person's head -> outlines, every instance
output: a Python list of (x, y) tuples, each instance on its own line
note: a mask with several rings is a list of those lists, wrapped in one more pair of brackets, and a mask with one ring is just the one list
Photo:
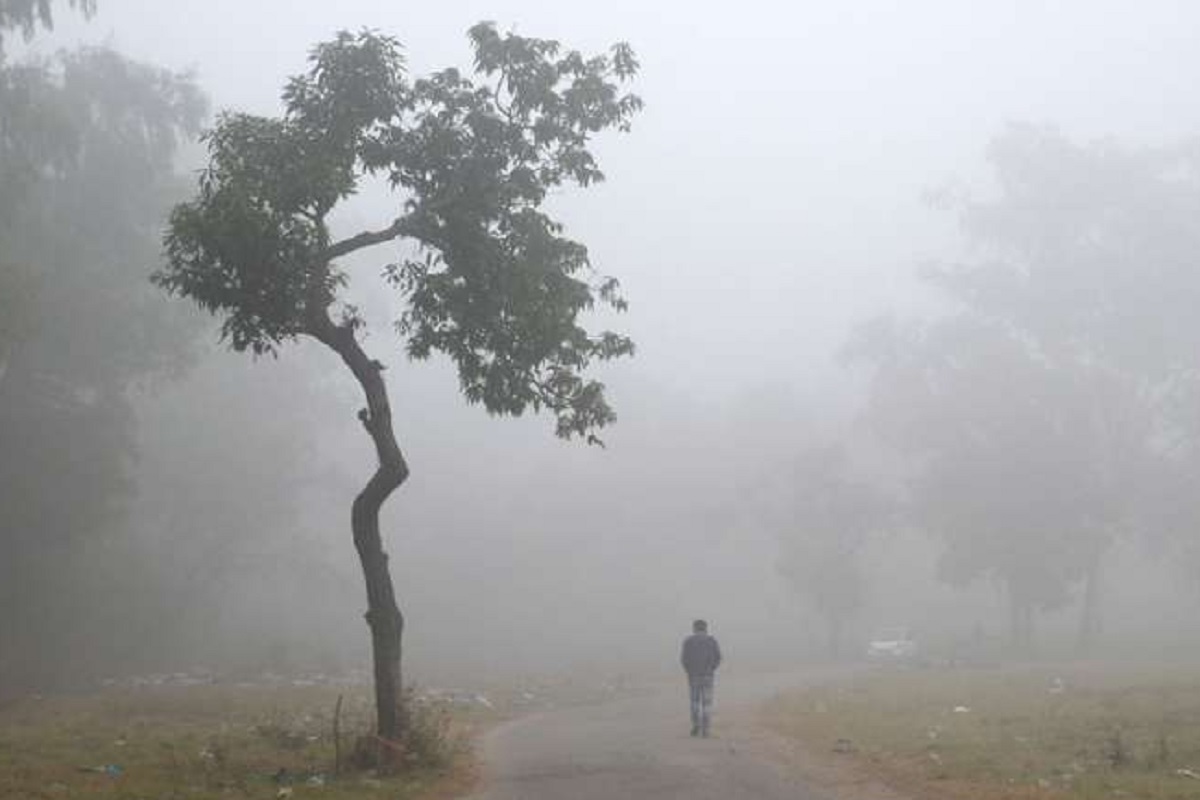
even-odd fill
[(692, 627), (694, 633), (707, 633), (708, 625), (706, 621), (702, 619), (696, 619), (693, 623)]

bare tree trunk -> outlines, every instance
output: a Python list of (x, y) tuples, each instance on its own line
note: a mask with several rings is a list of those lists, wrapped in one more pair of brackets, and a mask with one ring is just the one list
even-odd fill
[(842, 622), (841, 617), (835, 614), (830, 614), (827, 619), (828, 629), (828, 641), (829, 655), (834, 662), (839, 661), (841, 656)]
[(388, 741), (398, 740), (404, 732), (401, 659), (404, 620), (395, 600), (394, 588), (380, 532), (379, 513), (384, 502), (408, 477), (408, 468), (394, 435), (386, 386), (382, 378), (383, 365), (368, 358), (355, 338), (353, 327), (334, 325), (325, 309), (311, 318), (309, 334), (335, 351), (351, 370), (364, 391), (368, 407), (359, 411), (359, 418), (376, 447), (378, 468), (353, 502), (351, 518), (353, 538), (365, 579), (368, 609), (365, 615), (372, 637), (374, 676), (378, 737)]
[(1011, 646), (1014, 654), (1021, 656), (1027, 656), (1031, 654), (1033, 648), (1034, 632), (1034, 605), (1024, 598), (1019, 596), (1010, 585), (1009, 590), (1010, 596)]
[(1089, 562), (1085, 578), (1085, 587), (1077, 643), (1077, 652), (1080, 656), (1089, 654), (1100, 631), (1099, 604), (1099, 582), (1100, 556), (1098, 552)]
[(1010, 584), (1009, 589), (1010, 633), (1010, 649), (1014, 654), (1018, 653), (1020, 649), (1021, 631), (1021, 613), (1020, 604)]

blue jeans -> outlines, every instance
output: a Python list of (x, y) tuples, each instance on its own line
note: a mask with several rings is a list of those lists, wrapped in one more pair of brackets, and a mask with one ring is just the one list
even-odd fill
[(713, 699), (714, 683), (714, 675), (688, 675), (689, 683), (691, 718), (694, 731), (707, 735), (709, 729)]

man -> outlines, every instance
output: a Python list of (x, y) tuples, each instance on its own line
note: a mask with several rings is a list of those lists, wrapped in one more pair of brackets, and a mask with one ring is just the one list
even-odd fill
[(698, 619), (693, 622), (693, 633), (685, 639), (682, 646), (681, 661), (689, 682), (692, 727), (691, 736), (708, 737), (709, 733), (711, 709), (713, 698), (714, 674), (721, 662), (722, 654), (717, 640), (708, 634), (708, 626), (706, 620)]

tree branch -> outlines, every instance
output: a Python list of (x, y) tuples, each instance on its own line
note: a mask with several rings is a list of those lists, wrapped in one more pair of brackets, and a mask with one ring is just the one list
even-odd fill
[(387, 242), (395, 239), (403, 233), (403, 218), (397, 218), (389, 227), (378, 231), (366, 231), (333, 244), (324, 249), (320, 254), (320, 261), (328, 262), (362, 249)]

